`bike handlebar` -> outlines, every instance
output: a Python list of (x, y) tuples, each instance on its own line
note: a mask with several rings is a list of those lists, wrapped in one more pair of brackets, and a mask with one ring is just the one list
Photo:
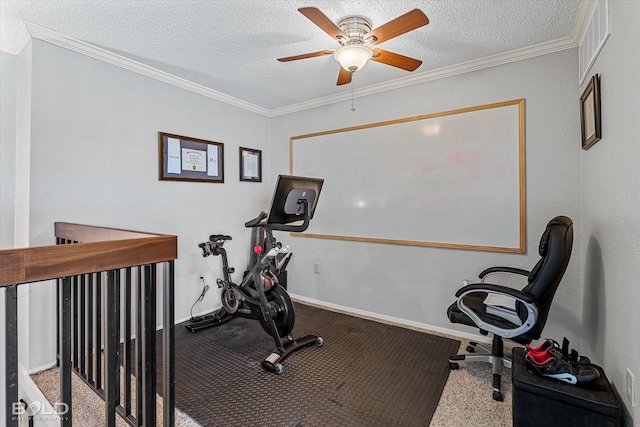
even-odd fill
[(261, 226), (273, 231), (303, 232), (307, 229), (310, 223), (310, 219), (308, 201), (305, 199), (299, 199), (298, 203), (303, 205), (303, 217), (299, 219), (304, 223), (297, 225), (268, 223), (270, 224), (262, 223), (262, 221), (269, 215), (263, 211), (255, 218), (245, 223), (245, 227), (251, 228)]
[(259, 226), (262, 220), (266, 218), (267, 217), (267, 213), (263, 211), (257, 216), (257, 217), (245, 223), (245, 227), (249, 228)]

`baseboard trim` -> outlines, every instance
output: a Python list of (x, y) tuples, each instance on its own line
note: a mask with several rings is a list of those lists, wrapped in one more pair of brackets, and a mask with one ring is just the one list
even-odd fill
[(296, 301), (310, 305), (328, 309), (330, 310), (385, 323), (408, 328), (428, 333), (432, 333), (460, 339), (472, 340), (477, 342), (488, 343), (492, 343), (488, 337), (477, 334), (467, 333), (423, 323), (400, 318), (348, 307), (294, 294), (290, 294), (291, 298)]

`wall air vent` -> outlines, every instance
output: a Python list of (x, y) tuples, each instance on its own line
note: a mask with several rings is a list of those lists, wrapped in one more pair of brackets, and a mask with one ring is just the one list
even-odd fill
[(593, 2), (594, 6), (583, 34), (578, 45), (579, 53), (579, 84), (582, 85), (588, 73), (604, 44), (610, 34), (609, 11), (608, 0), (598, 0)]

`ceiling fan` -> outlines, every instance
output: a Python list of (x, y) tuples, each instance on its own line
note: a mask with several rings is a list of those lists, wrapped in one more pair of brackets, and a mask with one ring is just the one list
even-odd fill
[(278, 61), (285, 62), (333, 54), (334, 58), (341, 65), (337, 81), (337, 85), (347, 84), (351, 82), (353, 73), (363, 67), (369, 59), (409, 71), (413, 71), (421, 65), (423, 61), (369, 46), (376, 45), (395, 37), (430, 23), (427, 17), (420, 9), (415, 9), (390, 21), (383, 25), (372, 30), (370, 21), (361, 16), (350, 16), (342, 19), (336, 24), (332, 21), (318, 9), (313, 7), (305, 7), (297, 10), (301, 13), (334, 39), (340, 43), (341, 47), (337, 49), (330, 49), (288, 57), (278, 58)]

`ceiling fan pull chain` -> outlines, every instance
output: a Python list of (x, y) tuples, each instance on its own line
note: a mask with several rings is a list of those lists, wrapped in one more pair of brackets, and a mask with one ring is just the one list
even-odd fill
[(352, 79), (350, 86), (351, 84), (351, 111), (354, 112), (356, 111), (355, 105), (354, 94), (354, 83)]

